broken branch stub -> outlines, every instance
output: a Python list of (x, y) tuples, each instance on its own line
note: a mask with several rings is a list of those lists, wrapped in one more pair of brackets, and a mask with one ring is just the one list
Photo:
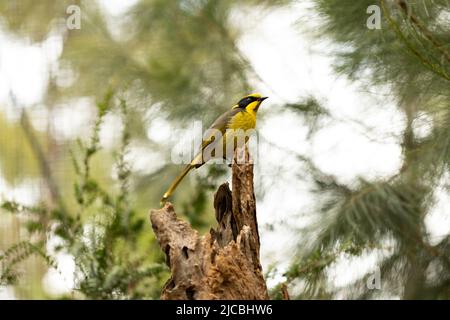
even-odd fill
[(171, 277), (164, 286), (161, 298), (173, 300), (178, 299), (268, 299), (267, 289), (263, 276), (259, 258), (259, 237), (256, 216), (256, 203), (253, 191), (253, 164), (248, 163), (240, 164), (233, 163), (232, 193), (227, 183), (220, 185), (214, 197), (215, 214), (218, 225), (216, 229), (211, 229), (209, 233), (201, 236), (185, 221), (177, 217), (173, 205), (168, 203), (161, 209), (151, 211), (150, 217), (153, 229), (161, 248), (166, 253), (166, 261), (171, 271)]

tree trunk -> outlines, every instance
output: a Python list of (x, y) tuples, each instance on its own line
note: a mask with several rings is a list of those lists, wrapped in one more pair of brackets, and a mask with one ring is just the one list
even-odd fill
[[(150, 218), (152, 226), (160, 245), (166, 256), (166, 260), (171, 272), (171, 277), (164, 287), (161, 299), (190, 299), (194, 300), (211, 299), (268, 299), (268, 295), (259, 258), (259, 252), (260, 246), (256, 215), (256, 205), (253, 186), (253, 165), (247, 161), (243, 164), (232, 164), (232, 193), (227, 183), (221, 185), (214, 196), (214, 202), (215, 214), (218, 225), (216, 229), (211, 229), (208, 234), (201, 236), (186, 222), (178, 218), (172, 205), (168, 203), (161, 209), (151, 211)], [(244, 154), (248, 160), (248, 153)]]

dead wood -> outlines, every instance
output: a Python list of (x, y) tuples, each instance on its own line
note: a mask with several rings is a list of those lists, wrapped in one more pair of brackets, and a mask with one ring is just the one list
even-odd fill
[(232, 191), (230, 191), (228, 183), (222, 184), (215, 193), (214, 200), (215, 215), (218, 225), (207, 234), (202, 236), (185, 221), (177, 217), (173, 205), (168, 203), (161, 209), (151, 211), (150, 216), (152, 226), (161, 248), (166, 253), (166, 260), (171, 272), (171, 277), (164, 287), (161, 299), (191, 299), (195, 300), (208, 299), (268, 299), (268, 295), (259, 258), (260, 244), (257, 224), (256, 207), (253, 185), (253, 164), (248, 163), (240, 164), (234, 163), (232, 167)]

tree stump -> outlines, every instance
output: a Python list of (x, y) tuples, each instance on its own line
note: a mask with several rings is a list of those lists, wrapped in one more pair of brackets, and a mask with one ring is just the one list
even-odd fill
[(260, 246), (256, 214), (256, 205), (253, 184), (253, 164), (248, 161), (243, 164), (232, 163), (232, 192), (227, 183), (222, 184), (215, 193), (214, 200), (215, 215), (218, 225), (216, 229), (211, 229), (208, 234), (201, 236), (185, 221), (178, 218), (172, 204), (168, 203), (161, 209), (151, 211), (150, 216), (151, 223), (161, 248), (166, 253), (166, 261), (171, 271), (171, 277), (165, 285), (162, 292), (161, 298), (171, 300), (239, 299), (254, 300), (268, 299), (267, 288), (263, 276), (259, 256)]

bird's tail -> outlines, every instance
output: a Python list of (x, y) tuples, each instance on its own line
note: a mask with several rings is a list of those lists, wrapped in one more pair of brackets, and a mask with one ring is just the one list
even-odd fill
[(178, 185), (191, 169), (195, 168), (195, 166), (191, 164), (188, 164), (173, 182), (168, 189), (164, 194), (161, 200), (161, 205), (163, 205), (168, 199), (177, 187)]

